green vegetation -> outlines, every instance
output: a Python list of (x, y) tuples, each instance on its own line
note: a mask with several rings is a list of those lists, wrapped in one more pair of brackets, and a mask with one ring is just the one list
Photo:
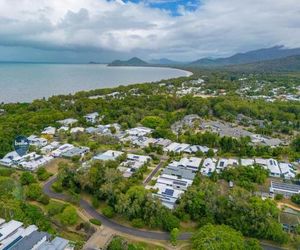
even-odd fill
[(216, 225), (218, 226), (207, 224), (209, 225), (204, 226), (198, 231), (195, 233), (192, 239), (192, 246), (194, 250), (212, 250), (216, 249), (231, 250), (258, 250), (262, 249), (257, 241), (254, 240), (248, 241), (244, 239), (241, 233), (227, 226), (223, 225)]
[(298, 205), (300, 205), (300, 194), (296, 194), (292, 196), (291, 199), (292, 202)]
[(189, 218), (197, 222), (200, 226), (208, 223), (217, 224), (225, 224), (239, 231), (246, 236), (264, 239), (272, 240), (282, 244), (288, 242), (288, 237), (286, 233), (284, 233), (278, 221), (279, 210), (271, 199), (263, 200), (261, 198), (253, 196), (250, 192), (238, 187), (236, 187), (228, 191), (228, 194), (224, 195), (221, 191), (219, 185), (211, 181), (203, 179), (189, 188), (188, 190), (183, 196), (176, 210), (177, 216), (183, 220), (189, 219)]
[(92, 224), (99, 226), (103, 225), (102, 224), (101, 221), (93, 218), (89, 220)]

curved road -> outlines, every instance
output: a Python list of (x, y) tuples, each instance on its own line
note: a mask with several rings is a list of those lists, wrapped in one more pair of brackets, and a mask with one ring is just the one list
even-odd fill
[[(112, 229), (129, 235), (133, 235), (141, 238), (157, 240), (169, 240), (170, 238), (169, 233), (165, 232), (146, 231), (133, 228), (122, 225), (114, 221), (109, 219), (97, 211), (85, 200), (81, 199), (79, 203), (80, 207), (86, 211), (90, 216), (97, 219), (101, 221), (103, 225), (108, 227)], [(52, 198), (65, 201), (69, 201), (69, 196), (65, 194), (53, 192), (51, 188), (52, 184), (58, 179), (54, 177), (43, 186), (43, 190), (45, 194)], [(281, 250), (283, 249), (260, 242), (264, 250)], [(187, 233), (183, 233), (179, 236), (179, 240), (188, 240), (192, 237), (192, 233), (185, 232)]]
[[(160, 232), (146, 231), (133, 228), (122, 225), (114, 221), (109, 219), (97, 211), (86, 201), (82, 199), (81, 199), (79, 203), (81, 208), (85, 210), (90, 216), (97, 219), (101, 221), (103, 225), (115, 230), (121, 232), (125, 234), (133, 235), (138, 237), (143, 238), (158, 240), (169, 240), (170, 238), (169, 233), (165, 232)], [(52, 184), (56, 181), (56, 178), (53, 178), (44, 185), (43, 189), (44, 193), (48, 195), (50, 197), (55, 199), (67, 201), (69, 200), (69, 196), (65, 194), (53, 192), (51, 188)], [(190, 233), (182, 233), (179, 238), (181, 240), (189, 240), (192, 234)]]

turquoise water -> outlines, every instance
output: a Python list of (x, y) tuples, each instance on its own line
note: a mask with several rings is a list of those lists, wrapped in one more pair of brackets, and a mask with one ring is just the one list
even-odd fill
[(89, 90), (110, 87), (115, 87), (121, 85), (127, 85), (135, 83), (149, 82), (189, 75), (186, 71), (168, 68), (144, 67), (107, 67), (106, 65), (94, 64), (44, 64), (0, 63), (0, 102), (29, 102), (35, 99), (51, 97), (53, 95), (74, 93), (83, 90)]

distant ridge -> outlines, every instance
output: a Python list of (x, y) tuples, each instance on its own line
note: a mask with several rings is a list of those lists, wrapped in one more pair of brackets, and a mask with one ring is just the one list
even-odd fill
[(217, 59), (204, 58), (200, 59), (189, 64), (188, 66), (199, 67), (217, 67), (230, 65), (243, 64), (251, 63), (276, 59), (287, 57), (289, 56), (300, 55), (300, 48), (290, 49), (285, 48), (282, 46), (274, 46), (276, 47), (267, 48), (251, 51), (244, 53), (239, 53), (229, 57), (225, 58), (215, 58)]
[(112, 62), (109, 64), (107, 65), (110, 66), (150, 66), (150, 64), (148, 64), (148, 63), (144, 61), (139, 58), (135, 57), (132, 58), (126, 61), (116, 60)]
[(300, 71), (300, 55), (296, 55), (294, 56), (290, 56), (283, 58), (276, 59), (258, 62), (245, 64), (235, 65), (231, 65), (222, 67), (222, 69), (231, 70), (229, 71), (250, 72), (291, 72)]
[(185, 63), (177, 61), (174, 61), (167, 58), (162, 58), (160, 59), (153, 59), (149, 61), (150, 64), (161, 65), (181, 65), (185, 64)]

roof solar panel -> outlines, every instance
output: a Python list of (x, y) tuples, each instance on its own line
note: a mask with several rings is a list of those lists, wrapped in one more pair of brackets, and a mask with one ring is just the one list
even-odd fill
[(166, 189), (165, 192), (165, 194), (169, 196), (173, 196), (174, 192), (174, 190), (170, 189)]

